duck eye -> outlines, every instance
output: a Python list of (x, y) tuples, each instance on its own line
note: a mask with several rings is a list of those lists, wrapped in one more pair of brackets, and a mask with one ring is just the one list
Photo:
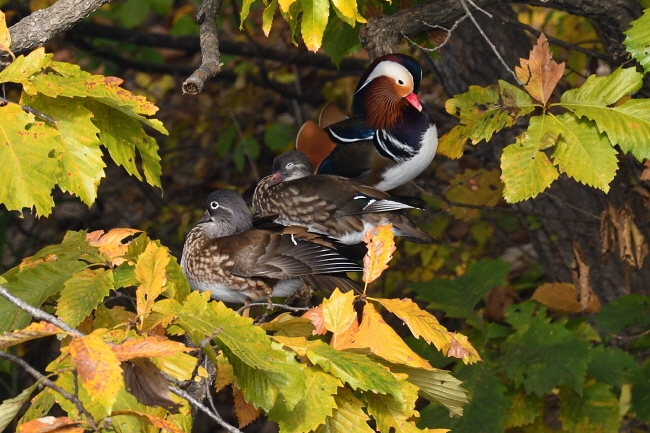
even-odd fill
[(214, 210), (218, 209), (219, 207), (219, 203), (216, 201), (212, 201), (210, 204), (210, 208)]
[(399, 85), (404, 85), (405, 83), (402, 79), (398, 79), (397, 82)]
[(289, 170), (293, 169), (294, 165), (295, 164), (291, 162), (289, 163), (284, 167)]

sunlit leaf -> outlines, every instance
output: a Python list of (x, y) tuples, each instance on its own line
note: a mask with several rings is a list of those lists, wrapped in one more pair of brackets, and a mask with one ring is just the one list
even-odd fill
[(192, 350), (181, 343), (170, 340), (162, 336), (150, 336), (145, 338), (131, 338), (124, 342), (112, 347), (112, 349), (119, 361), (125, 361), (134, 358), (149, 358), (170, 356), (185, 352)]
[(416, 428), (408, 421), (415, 413), (415, 402), (417, 398), (417, 387), (408, 382), (404, 381), (400, 383), (402, 392), (404, 398), (400, 401), (389, 395), (365, 393), (364, 397), (367, 403), (367, 409), (369, 414), (376, 420), (378, 430), (382, 432), (394, 431), (396, 433), (400, 433), (420, 431)]
[(80, 433), (84, 432), (84, 427), (78, 426), (78, 422), (66, 417), (58, 417), (49, 416), (37, 419), (18, 426), (17, 433), (38, 433), (49, 432)]
[(297, 337), (301, 336), (305, 337), (310, 336), (315, 329), (313, 324), (309, 319), (302, 317), (297, 317), (293, 316), (288, 312), (281, 314), (270, 322), (262, 323), (257, 325), (268, 332), (275, 332), (275, 335), (280, 335), (292, 337)]
[(650, 69), (650, 14), (647, 9), (637, 20), (630, 22), (630, 28), (623, 32), (626, 36), (625, 40), (623, 42), (626, 46), (628, 51), (643, 67), (646, 74)]
[(518, 78), (524, 85), (524, 87), (532, 97), (546, 105), (557, 84), (562, 77), (565, 67), (564, 62), (560, 64), (553, 61), (548, 42), (545, 35), (541, 33), (536, 44), (533, 48), (530, 53), (529, 59), (521, 59), (520, 63), (522, 67), (516, 66), (515, 71)]
[(6, 332), (0, 336), (0, 350), (4, 350), (12, 346), (38, 338), (60, 334), (67, 334), (56, 326), (47, 322), (41, 321), (42, 322), (32, 323), (24, 329), (17, 330), (13, 332)]
[(185, 433), (173, 423), (167, 420), (152, 415), (147, 413), (138, 412), (130, 410), (120, 410), (114, 412), (114, 416), (125, 415), (133, 416), (146, 421), (149, 424), (155, 427), (163, 429), (171, 433)]
[(323, 35), (328, 21), (330, 2), (329, 0), (300, 0), (303, 9), (302, 24), (302, 37), (308, 50), (316, 52), (321, 47)]
[(69, 279), (65, 283), (63, 288), (56, 308), (57, 316), (69, 325), (75, 327), (97, 307), (100, 302), (109, 295), (110, 290), (115, 288), (112, 271), (103, 268), (93, 269), (86, 268), (76, 273)]
[(264, 10), (262, 17), (263, 20), (262, 25), (262, 29), (267, 38), (270, 32), (273, 20), (273, 17), (277, 8), (278, 0), (272, 0)]
[(261, 410), (256, 408), (245, 400), (243, 394), (240, 389), (234, 387), (233, 391), (234, 395), (234, 407), (235, 413), (237, 417), (239, 426), (240, 429), (248, 425), (254, 421), (260, 416)]
[(394, 236), (392, 232), (392, 224), (379, 226), (366, 232), (362, 240), (366, 243), (368, 251), (364, 258), (364, 264), (363, 281), (368, 284), (380, 277), (384, 270), (388, 268), (388, 263), (392, 258), (392, 254), (396, 249), (394, 241)]
[(330, 298), (325, 298), (322, 303), (322, 310), (324, 322), (326, 329), (334, 334), (331, 343), (333, 347), (337, 347), (337, 339), (348, 330), (355, 320), (357, 316), (354, 307), (355, 294), (351, 291), (342, 294), (338, 289), (335, 289)]
[(364, 404), (358, 399), (346, 388), (339, 388), (338, 394), (334, 396), (336, 406), (333, 411), (332, 415), (326, 419), (325, 423), (315, 430), (316, 433), (370, 433), (375, 431), (368, 426), (369, 418), (363, 410)]
[(0, 73), (0, 83), (5, 82), (9, 82), (24, 83), (32, 76), (50, 64), (52, 58), (52, 54), (45, 54), (44, 47), (40, 47), (25, 56), (23, 55), (18, 56), (13, 62), (2, 71)]
[(123, 257), (128, 251), (129, 242), (124, 242), (124, 240), (142, 232), (139, 230), (127, 228), (116, 228), (105, 233), (103, 230), (99, 230), (88, 233), (86, 237), (90, 245), (97, 247), (99, 251), (111, 259), (111, 264), (114, 266), (118, 266), (126, 261)]
[(304, 313), (301, 317), (305, 318), (310, 320), (314, 328), (313, 333), (315, 335), (324, 335), (327, 333), (327, 329), (325, 325), (325, 321), (323, 315), (323, 310), (322, 305), (320, 305), (311, 309)]
[(55, 403), (55, 399), (54, 392), (49, 388), (45, 388), (32, 399), (28, 408), (18, 422), (20, 424), (39, 418), (43, 417), (48, 413)]
[(356, 22), (363, 23), (367, 22), (364, 17), (360, 15), (357, 8), (357, 4), (356, 0), (332, 0), (332, 4), (335, 9), (340, 17), (347, 22), (350, 26), (354, 26)]
[(9, 52), (13, 58), (13, 54), (10, 49), (11, 43), (11, 37), (6, 24), (5, 15), (1, 10), (0, 12), (0, 51), (4, 51)]
[(170, 259), (168, 250), (164, 247), (158, 247), (155, 243), (150, 242), (143, 253), (138, 257), (138, 261), (135, 266), (135, 270), (136, 276), (140, 284), (136, 292), (137, 304), (137, 311), (139, 316), (143, 316), (151, 311), (155, 300), (163, 291), (166, 276), (165, 269)]

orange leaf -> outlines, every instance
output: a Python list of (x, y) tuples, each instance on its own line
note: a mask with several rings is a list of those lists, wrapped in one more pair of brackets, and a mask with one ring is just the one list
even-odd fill
[(329, 299), (324, 299), (322, 303), (322, 308), (325, 327), (329, 331), (333, 333), (332, 344), (334, 348), (339, 335), (345, 333), (356, 319), (357, 316), (353, 306), (355, 294), (351, 291), (343, 293), (336, 288)]
[(23, 424), (17, 427), (17, 433), (83, 433), (85, 428), (78, 426), (79, 422), (78, 421), (74, 421), (67, 417), (58, 417), (49, 416), (37, 419), (36, 419)]
[(68, 334), (56, 326), (44, 321), (36, 323), (32, 323), (24, 329), (11, 332), (5, 332), (0, 338), (0, 350), (3, 350), (14, 345), (34, 339), (59, 334)]
[(93, 400), (98, 400), (105, 408), (109, 414), (119, 391), (123, 387), (122, 372), (119, 361), (109, 345), (102, 341), (101, 337), (91, 334), (84, 337), (74, 339), (69, 343), (71, 359), (76, 368), (84, 388)]
[(245, 400), (242, 391), (238, 388), (233, 387), (234, 403), (234, 407), (240, 429), (248, 425), (259, 417), (260, 413), (260, 409), (256, 409), (253, 405)]
[[(574, 284), (566, 283), (547, 283), (538, 287), (532, 295), (532, 299), (547, 306), (553, 311), (565, 313), (577, 313), (584, 312), (581, 303), (577, 298), (579, 292)], [(600, 304), (597, 296), (594, 294), (589, 300), (590, 301), (585, 311), (592, 313), (597, 313), (600, 309)]]
[(368, 284), (377, 279), (388, 266), (388, 262), (392, 259), (392, 254), (395, 250), (394, 236), (392, 232), (392, 224), (380, 226), (366, 232), (363, 240), (367, 245), (368, 251), (364, 259), (364, 264), (363, 281)]
[(444, 326), (440, 325), (436, 318), (428, 312), (423, 310), (410, 299), (378, 299), (368, 298), (371, 300), (379, 303), (402, 320), (409, 328), (413, 335), (418, 339), (421, 335), (425, 341), (430, 344), (434, 344), (437, 348), (446, 354), (449, 348), (452, 334)]
[(332, 338), (330, 344), (334, 349), (338, 350), (342, 350), (350, 347), (358, 331), (359, 327), (359, 323), (357, 319), (355, 319), (349, 328), (342, 334), (338, 334), (336, 339)]
[(364, 307), (362, 321), (352, 343), (348, 347), (355, 348), (369, 348), (371, 352), (391, 362), (429, 370), (433, 370), (433, 367), (424, 359), (411, 350), (401, 338), (383, 319), (371, 303), (367, 303)]
[(524, 88), (532, 97), (546, 105), (552, 93), (562, 76), (565, 69), (565, 63), (558, 64), (552, 60), (552, 56), (545, 36), (542, 32), (538, 38), (537, 43), (531, 51), (529, 59), (520, 59), (521, 67), (515, 67), (515, 71), (518, 78), (524, 84)]
[(113, 416), (125, 415), (128, 416), (133, 416), (143, 420), (147, 422), (151, 425), (155, 427), (161, 428), (173, 433), (185, 433), (184, 431), (172, 423), (164, 419), (144, 413), (131, 410), (121, 410), (113, 412)]
[(134, 358), (153, 358), (174, 355), (178, 353), (185, 352), (192, 350), (181, 343), (173, 341), (161, 336), (152, 336), (142, 339), (132, 338), (121, 344), (111, 347), (119, 361), (125, 361)]
[(301, 317), (309, 319), (312, 323), (315, 329), (312, 331), (312, 335), (325, 335), (327, 332), (323, 315), (323, 308), (321, 304), (319, 306), (311, 309), (304, 313)]
[(127, 228), (115, 228), (106, 233), (102, 230), (92, 231), (85, 236), (90, 245), (98, 248), (100, 252), (111, 258), (111, 266), (116, 267), (126, 261), (123, 257), (128, 251), (129, 242), (121, 242), (126, 238), (142, 232), (139, 230)]
[(456, 333), (452, 333), (452, 337), (450, 343), (450, 347), (447, 356), (454, 357), (461, 359), (466, 364), (470, 364), (481, 361), (481, 357), (468, 340), (466, 335)]

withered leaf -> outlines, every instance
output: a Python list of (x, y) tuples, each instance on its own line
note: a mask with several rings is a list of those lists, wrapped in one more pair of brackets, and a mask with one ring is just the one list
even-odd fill
[(245, 400), (242, 391), (234, 386), (233, 385), (234, 405), (235, 413), (238, 420), (239, 428), (242, 428), (248, 425), (254, 421), (259, 417), (260, 413), (260, 408), (256, 409), (253, 405)]
[(601, 239), (602, 256), (605, 260), (614, 247), (614, 244), (617, 240), (619, 247), (619, 255), (621, 259), (627, 261), (630, 265), (641, 268), (648, 252), (648, 246), (643, 235), (634, 221), (634, 215), (630, 207), (627, 204), (618, 211), (610, 204), (607, 209), (601, 213), (601, 227), (600, 231)]
[[(590, 305), (598, 311), (600, 307), (600, 304), (590, 285), (589, 268), (586, 262), (583, 252), (578, 242), (573, 242), (573, 249), (575, 261), (572, 268), (572, 272), (575, 286), (578, 288), (578, 299), (580, 303), (581, 311), (587, 311)], [(598, 306), (592, 306), (596, 301)]]
[(178, 413), (180, 405), (172, 400), (170, 392), (168, 388), (169, 384), (160, 371), (148, 358), (134, 358), (121, 363), (126, 389), (130, 393), (141, 403), (148, 406), (160, 406), (165, 408), (172, 413)]
[(585, 309), (579, 299), (578, 301), (578, 289), (574, 284), (566, 283), (547, 283), (538, 287), (533, 294), (532, 299), (540, 303), (545, 305), (554, 311), (564, 313), (579, 313), (585, 311), (591, 313), (597, 313), (600, 309), (600, 303), (598, 297), (593, 293)]
[(552, 93), (563, 74), (565, 69), (565, 62), (559, 64), (553, 61), (548, 42), (543, 32), (539, 37), (536, 44), (530, 54), (529, 59), (520, 59), (521, 67), (515, 67), (515, 72), (519, 80), (523, 83), (526, 90), (532, 97), (546, 105)]

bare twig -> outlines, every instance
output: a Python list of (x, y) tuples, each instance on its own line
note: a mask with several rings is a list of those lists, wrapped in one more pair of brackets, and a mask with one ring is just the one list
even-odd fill
[(10, 103), (20, 106), (22, 110), (26, 112), (26, 113), (30, 113), (36, 116), (41, 118), (46, 121), (53, 124), (53, 125), (57, 125), (57, 121), (45, 114), (29, 106), (22, 105), (14, 102), (3, 97), (0, 97), (0, 107)]
[(75, 396), (69, 393), (57, 385), (48, 378), (39, 372), (24, 360), (16, 356), (0, 351), (0, 358), (6, 359), (19, 365), (39, 382), (57, 392), (65, 398), (73, 403), (79, 412), (79, 413), (84, 415), (88, 424), (93, 430), (98, 431), (99, 430), (92, 416), (85, 408), (80, 400)]
[(212, 419), (216, 422), (227, 431), (231, 433), (242, 433), (240, 430), (229, 424), (224, 421), (219, 414), (215, 410), (214, 412), (197, 400), (192, 396), (188, 393), (174, 386), (168, 386), (169, 390), (173, 393), (185, 399)]
[(219, 43), (217, 34), (216, 19), (221, 7), (221, 0), (204, 0), (197, 16), (197, 21), (200, 25), (200, 42), (202, 54), (202, 63), (198, 69), (183, 83), (182, 88), (184, 94), (196, 94), (200, 93), (206, 81), (219, 73), (222, 65), (220, 61)]
[(453, 32), (461, 22), (468, 18), (468, 15), (465, 15), (455, 21), (453, 25), (448, 29), (442, 26), (438, 25), (432, 25), (424, 21), (421, 23), (432, 29), (439, 29), (443, 30), (447, 33), (445, 38), (442, 43), (437, 46), (433, 48), (429, 48), (423, 47), (411, 39), (404, 33), (402, 31), (402, 34), (410, 43), (427, 52), (433, 52), (438, 50), (447, 44), (450, 39)]
[(261, 303), (250, 303), (244, 306), (237, 310), (237, 313), (240, 314), (245, 310), (251, 307), (256, 306), (269, 306), (271, 307), (285, 309), (289, 311), (296, 312), (302, 312), (307, 311), (311, 308), (307, 307), (294, 307), (281, 304), (263, 302)]
[(83, 337), (84, 334), (71, 327), (54, 316), (30, 305), (21, 299), (11, 294), (5, 287), (0, 285), (0, 295), (35, 318), (37, 319), (44, 320), (58, 327), (64, 331), (76, 337)]

